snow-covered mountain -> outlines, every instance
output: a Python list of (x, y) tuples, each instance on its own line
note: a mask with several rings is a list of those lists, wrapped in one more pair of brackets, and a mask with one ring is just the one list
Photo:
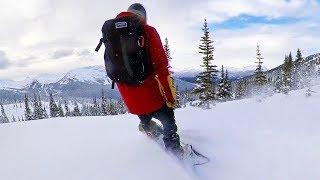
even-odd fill
[[(106, 89), (108, 98), (119, 98), (119, 94), (117, 89), (111, 89), (111, 80), (107, 77), (105, 69), (103, 66), (91, 66), (89, 67), (85, 67), (72, 70), (66, 73), (49, 75), (49, 74), (40, 76), (32, 78), (27, 78), (22, 81), (0, 80), (0, 100), (10, 100), (21, 99), (24, 93), (39, 93), (42, 95), (48, 95), (49, 91), (61, 97), (67, 98), (70, 97), (83, 98), (87, 98), (100, 97), (102, 89)], [(194, 88), (195, 85), (189, 82), (187, 82), (178, 78), (175, 78), (175, 82), (178, 87), (183, 90)]]
[(218, 104), (211, 110), (189, 107), (176, 110), (176, 116), (180, 137), (183, 142), (192, 144), (198, 150), (210, 158), (211, 162), (203, 166), (196, 167), (194, 171), (189, 171), (162, 150), (162, 148), (137, 130), (138, 122), (138, 117), (130, 114), (102, 117), (68, 117), (7, 124), (0, 124), (0, 160), (0, 180), (9, 180), (109, 180), (189, 180), (194, 179), (211, 180), (320, 180), (320, 148), (319, 144), (320, 136), (320, 124), (318, 112), (320, 101), (320, 85), (312, 88), (315, 93), (310, 97), (305, 97), (305, 89), (290, 93), (290, 95), (278, 94), (258, 102), (255, 98)]
[[(247, 66), (242, 68), (226, 67), (224, 68), (228, 71), (230, 79), (233, 80), (239, 79), (244, 77), (253, 75), (257, 67), (253, 65), (249, 66)], [(183, 80), (190, 82), (194, 82), (196, 79), (196, 77), (201, 71), (197, 69), (189, 69), (185, 70), (179, 71), (175, 73), (175, 76)], [(263, 70), (265, 71), (269, 70), (265, 67), (263, 67)], [(218, 70), (220, 70), (219, 67)], [(219, 77), (219, 74), (218, 75)]]
[[(101, 89), (106, 89), (108, 92), (108, 96), (112, 98), (119, 98), (118, 90), (111, 90), (111, 81), (107, 76), (103, 66), (91, 66), (89, 67), (79, 68), (65, 73), (50, 75), (52, 74), (38, 76), (33, 78), (27, 78), (22, 81), (0, 80), (0, 100), (12, 100), (21, 99), (24, 93), (32, 93), (39, 92), (44, 95), (47, 95), (50, 91), (62, 97), (79, 97), (86, 98), (99, 97), (101, 93)], [(174, 73), (175, 82), (180, 90), (191, 89), (196, 86), (194, 84), (197, 74), (201, 71), (194, 69), (190, 69), (188, 70), (179, 71)], [(251, 78), (257, 66), (248, 66), (243, 68), (224, 67), (228, 70), (232, 82), (242, 78)], [(281, 66), (279, 66), (270, 70), (263, 68), (266, 72), (267, 76), (271, 79), (281, 72)], [(320, 54), (314, 54), (305, 58), (305, 63), (313, 62), (319, 65), (320, 63)]]
[(76, 82), (76, 81), (85, 83), (94, 84), (98, 83), (99, 84), (103, 84), (108, 85), (106, 84), (111, 84), (111, 80), (107, 77), (106, 72), (103, 66), (93, 66), (89, 67), (86, 67), (73, 70), (67, 73), (66, 74), (63, 78), (58, 81), (59, 84), (67, 84), (71, 82)]

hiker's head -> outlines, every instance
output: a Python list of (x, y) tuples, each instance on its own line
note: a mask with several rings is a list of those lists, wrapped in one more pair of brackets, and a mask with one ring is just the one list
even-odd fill
[(135, 3), (133, 4), (128, 8), (128, 12), (131, 12), (137, 15), (142, 18), (146, 21), (147, 21), (147, 16), (146, 11), (143, 5), (139, 3)]

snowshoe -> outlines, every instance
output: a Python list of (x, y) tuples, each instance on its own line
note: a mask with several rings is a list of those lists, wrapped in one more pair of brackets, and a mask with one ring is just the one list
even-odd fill
[(207, 157), (203, 155), (199, 152), (193, 148), (193, 146), (189, 144), (185, 144), (183, 147), (183, 153), (181, 157), (180, 158), (182, 161), (188, 164), (192, 164), (194, 166), (199, 166), (210, 162), (210, 159)]
[[(210, 159), (203, 155), (201, 153), (194, 149), (192, 145), (183, 143), (182, 142), (180, 143), (185, 144), (179, 148), (175, 150), (166, 150), (171, 154), (177, 157), (179, 161), (180, 161), (184, 164), (188, 164), (193, 166), (193, 167), (202, 165), (207, 163), (210, 162)], [(165, 149), (164, 143), (162, 139), (163, 137), (163, 130), (161, 126), (159, 125), (154, 121), (150, 121), (150, 123), (147, 128), (146, 126), (145, 128), (143, 124), (139, 124), (139, 130), (155, 141), (164, 149)]]

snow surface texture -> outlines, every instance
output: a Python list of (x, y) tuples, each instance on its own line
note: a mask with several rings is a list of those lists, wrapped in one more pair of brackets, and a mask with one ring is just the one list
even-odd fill
[[(320, 180), (320, 130), (319, 112), (320, 98), (320, 85), (311, 89), (316, 92), (308, 99), (305, 95), (305, 90), (294, 92), (288, 96), (280, 94), (266, 98), (259, 103), (255, 98), (219, 104), (211, 110), (205, 110), (189, 107), (175, 111), (182, 140), (193, 145), (203, 153), (211, 158), (212, 162), (198, 169), (198, 179), (217, 180)], [(111, 180), (138, 180), (147, 179), (158, 180), (168, 179), (181, 180), (194, 178), (155, 143), (146, 137), (137, 130), (138, 122), (135, 116), (126, 114), (118, 116), (98, 117), (61, 118), (20, 123), (4, 124), (0, 125), (0, 179), (7, 180)]]

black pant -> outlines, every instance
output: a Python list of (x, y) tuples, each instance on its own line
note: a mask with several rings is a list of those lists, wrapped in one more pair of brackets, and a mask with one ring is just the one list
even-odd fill
[(177, 127), (175, 122), (174, 111), (173, 109), (165, 105), (166, 106), (164, 106), (158, 110), (149, 114), (143, 115), (139, 115), (139, 119), (141, 120), (141, 125), (147, 129), (149, 125), (152, 118), (158, 119), (162, 124), (163, 126), (163, 136), (164, 134), (163, 140), (167, 149), (169, 150), (173, 150), (174, 151), (179, 149), (180, 147), (180, 139), (178, 134), (177, 133)]

